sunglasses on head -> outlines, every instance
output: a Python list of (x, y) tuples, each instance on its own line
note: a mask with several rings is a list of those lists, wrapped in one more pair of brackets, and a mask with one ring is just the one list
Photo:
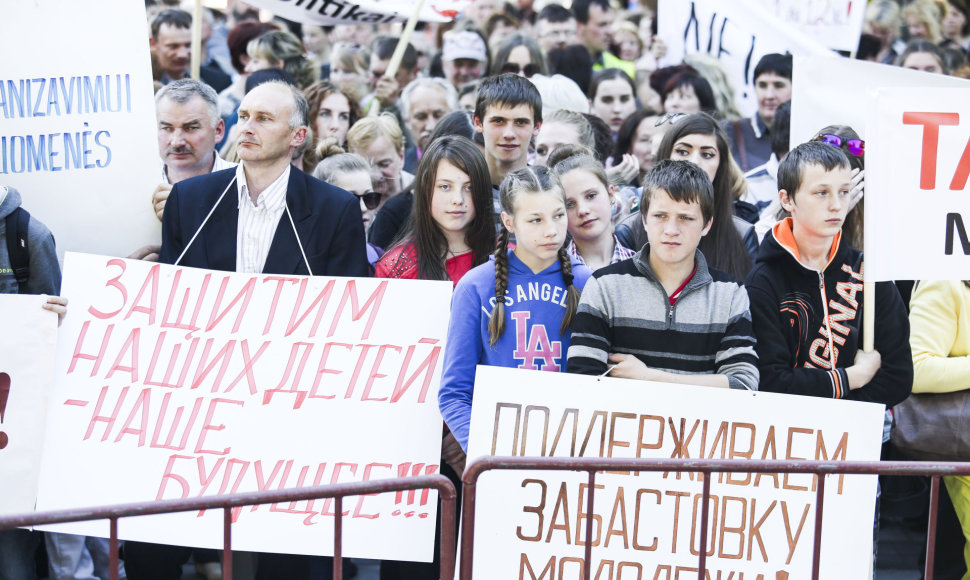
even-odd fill
[(380, 204), (382, 197), (381, 193), (374, 191), (369, 191), (362, 194), (355, 194), (364, 204), (367, 210), (371, 210), (376, 209)]
[(530, 78), (539, 72), (539, 66), (532, 63), (520, 67), (517, 63), (507, 62), (501, 68), (501, 73), (521, 74), (528, 78)]
[(821, 142), (837, 147), (841, 147), (845, 144), (845, 149), (854, 156), (863, 156), (865, 151), (865, 142), (860, 139), (844, 139), (836, 135), (830, 134), (819, 134), (815, 140)]
[(688, 113), (678, 112), (676, 113), (667, 113), (660, 117), (655, 123), (654, 127), (659, 127), (664, 124), (668, 122), (672, 124), (676, 123), (681, 117), (687, 116)]

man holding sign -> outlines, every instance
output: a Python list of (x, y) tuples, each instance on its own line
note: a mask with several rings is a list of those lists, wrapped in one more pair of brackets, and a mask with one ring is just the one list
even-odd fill
[(876, 284), (875, 350), (866, 353), (859, 348), (862, 337), (863, 254), (841, 242), (841, 227), (848, 212), (852, 177), (849, 162), (842, 150), (827, 143), (811, 142), (799, 145), (789, 153), (779, 167), (778, 178), (782, 207), (792, 215), (779, 223), (765, 236), (756, 265), (747, 279), (762, 382), (761, 390), (804, 395), (875, 402), (891, 407), (907, 397), (912, 387), (913, 371), (907, 315), (898, 291), (890, 281)]
[[(259, 273), (331, 276), (368, 276), (369, 270), (365, 252), (363, 227), (357, 198), (305, 174), (290, 164), (293, 149), (301, 145), (307, 134), (307, 102), (299, 91), (283, 82), (267, 82), (250, 91), (240, 104), (237, 147), (242, 163), (236, 167), (175, 183), (165, 209), (160, 262), (219, 270)], [(187, 559), (190, 549), (129, 542), (126, 548), (126, 563), (131, 578), (178, 578), (178, 567)], [(256, 578), (283, 577), (297, 579), (309, 577), (308, 557), (262, 553)]]

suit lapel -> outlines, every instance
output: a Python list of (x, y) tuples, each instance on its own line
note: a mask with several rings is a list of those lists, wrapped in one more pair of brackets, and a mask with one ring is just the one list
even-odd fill
[[(206, 263), (210, 269), (232, 271), (236, 270), (236, 253), (238, 222), (238, 183), (233, 183), (225, 194), (203, 230), (204, 245), (206, 256)], [(213, 204), (226, 188), (228, 182), (214, 193)], [(230, 181), (235, 177), (235, 173), (230, 173), (229, 177)], [(205, 211), (208, 212), (208, 206)]]
[[(306, 178), (305, 173), (291, 166), (286, 197), (286, 204), (293, 219), (292, 225), (285, 209), (280, 219), (262, 273), (287, 275), (294, 274), (307, 274), (302, 253), (294, 232), (294, 224), (303, 244), (307, 244), (311, 231), (310, 212), (307, 200)], [(308, 253), (312, 250), (304, 245), (303, 250)]]

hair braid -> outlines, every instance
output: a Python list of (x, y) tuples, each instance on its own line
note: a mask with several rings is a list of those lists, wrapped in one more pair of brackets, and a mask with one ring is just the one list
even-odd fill
[(496, 303), (490, 316), (488, 327), (490, 336), (489, 343), (493, 347), (505, 330), (505, 299), (508, 283), (508, 245), (510, 237), (508, 230), (503, 227), (496, 246), (494, 263), (495, 267), (495, 293)]
[(580, 299), (580, 292), (573, 283), (574, 277), (572, 270), (572, 266), (571, 259), (566, 250), (565, 245), (559, 249), (558, 254), (562, 275), (566, 288), (567, 298), (566, 311), (563, 317), (561, 328), (561, 332), (565, 333), (570, 326), (577, 312)]

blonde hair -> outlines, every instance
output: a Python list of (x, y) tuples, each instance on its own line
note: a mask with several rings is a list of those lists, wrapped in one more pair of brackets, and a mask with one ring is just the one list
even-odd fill
[(944, 8), (932, 0), (916, 0), (903, 8), (902, 13), (903, 19), (905, 20), (911, 17), (919, 20), (927, 29), (927, 40), (937, 45), (942, 39), (941, 25), (943, 16), (945, 15)]
[(359, 152), (368, 148), (378, 139), (382, 136), (387, 137), (394, 148), (398, 153), (403, 154), (404, 150), (404, 136), (401, 128), (393, 114), (389, 113), (383, 113), (375, 117), (364, 117), (358, 120), (349, 130), (347, 136), (348, 149), (353, 152)]
[(287, 31), (271, 31), (251, 40), (247, 46), (247, 54), (252, 58), (263, 58), (267, 60), (281, 62), (281, 68), (291, 75), (301, 89), (305, 88), (315, 82), (319, 75), (319, 69), (314, 63), (305, 57), (305, 49), (299, 38)]

